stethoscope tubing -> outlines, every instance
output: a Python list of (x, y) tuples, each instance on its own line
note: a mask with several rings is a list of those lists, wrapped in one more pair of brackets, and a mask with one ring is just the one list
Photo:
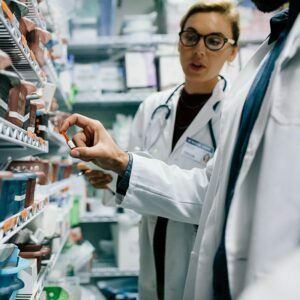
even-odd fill
[[(171, 112), (171, 107), (170, 103), (173, 98), (174, 94), (186, 83), (182, 83), (175, 88), (169, 96), (165, 102), (165, 103), (158, 106), (152, 112), (149, 124), (148, 124), (146, 133), (147, 135), (145, 139), (144, 148), (148, 152), (158, 140), (160, 137), (166, 125), (166, 122), (170, 116)], [(162, 109), (166, 109), (166, 115), (165, 113), (164, 123), (161, 127), (161, 129), (158, 134), (157, 136), (151, 144), (151, 145), (147, 146), (146, 143), (147, 137), (149, 134), (151, 125), (157, 113), (157, 112)], [(211, 139), (214, 150), (216, 149), (217, 145), (217, 144), (212, 124), (212, 119), (210, 119), (208, 123), (209, 130)], [(223, 91), (225, 91), (227, 87), (227, 80), (221, 75), (218, 76), (224, 81)], [(218, 105), (219, 101), (216, 106), (215, 104), (214, 110)]]

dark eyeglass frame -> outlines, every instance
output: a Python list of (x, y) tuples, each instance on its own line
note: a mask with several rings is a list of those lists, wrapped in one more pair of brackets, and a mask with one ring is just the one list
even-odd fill
[[(193, 30), (183, 30), (179, 32), (179, 34), (180, 42), (186, 47), (194, 47), (200, 42), (201, 38), (203, 38), (205, 46), (205, 47), (211, 51), (218, 51), (222, 49), (225, 45), (227, 43), (231, 45), (232, 46), (236, 45), (236, 41), (232, 39), (225, 37), (223, 34), (219, 33), (211, 33), (206, 35), (202, 35), (197, 32)], [(216, 49), (213, 49), (209, 47), (207, 42), (207, 38), (213, 36), (217, 36), (222, 38), (223, 40), (223, 44), (220, 48)], [(189, 45), (185, 44), (182, 39), (182, 35), (187, 32), (194, 34), (198, 37), (197, 38), (193, 44)]]

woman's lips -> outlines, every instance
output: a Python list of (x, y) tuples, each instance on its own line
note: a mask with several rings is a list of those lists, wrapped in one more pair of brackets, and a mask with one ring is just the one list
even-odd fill
[(192, 63), (191, 62), (190, 67), (193, 71), (198, 71), (202, 70), (206, 68), (206, 66), (200, 63)]

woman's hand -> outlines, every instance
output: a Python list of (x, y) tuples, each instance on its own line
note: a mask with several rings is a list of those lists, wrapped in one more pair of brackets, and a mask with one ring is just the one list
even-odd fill
[(71, 150), (71, 156), (87, 161), (92, 161), (99, 166), (104, 169), (113, 171), (118, 174), (121, 175), (126, 168), (128, 163), (128, 154), (118, 147), (104, 127), (101, 122), (83, 116), (79, 114), (73, 114), (64, 121), (59, 131), (67, 131), (71, 126), (78, 125), (83, 130), (73, 136), (73, 141), (77, 147)]

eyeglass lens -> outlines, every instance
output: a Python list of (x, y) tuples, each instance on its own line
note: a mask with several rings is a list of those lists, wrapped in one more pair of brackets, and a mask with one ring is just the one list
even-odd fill
[(196, 46), (202, 37), (204, 38), (204, 42), (206, 47), (211, 50), (220, 50), (224, 45), (226, 43), (225, 38), (219, 35), (215, 34), (211, 34), (204, 36), (198, 34), (198, 33), (191, 31), (185, 31), (180, 34), (180, 38), (183, 45), (190, 47)]

